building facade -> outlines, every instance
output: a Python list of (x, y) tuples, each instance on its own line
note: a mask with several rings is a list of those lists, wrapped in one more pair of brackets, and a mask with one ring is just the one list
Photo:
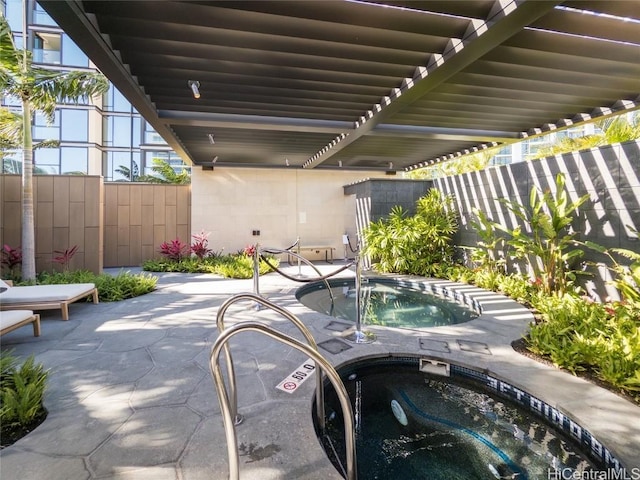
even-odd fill
[[(34, 172), (42, 174), (76, 174), (103, 175), (106, 181), (132, 181), (139, 175), (150, 174), (154, 159), (166, 160), (178, 170), (187, 168), (180, 158), (139, 114), (116, 88), (112, 85), (102, 99), (71, 104), (60, 104), (56, 110), (53, 124), (48, 124), (44, 116), (38, 113), (34, 115), (32, 128), (34, 143), (46, 140), (59, 141), (59, 147), (35, 149), (34, 154)], [(6, 18), (13, 32), (16, 44), (20, 49), (24, 44), (24, 30), (26, 24), (27, 46), (32, 52), (35, 65), (52, 70), (78, 70), (97, 71), (96, 67), (89, 59), (34, 0), (0, 0), (0, 11)], [(20, 173), (22, 158), (21, 152), (17, 150), (4, 153), (2, 173)], [(3, 107), (19, 110), (20, 104), (15, 98), (5, 97), (0, 99)]]

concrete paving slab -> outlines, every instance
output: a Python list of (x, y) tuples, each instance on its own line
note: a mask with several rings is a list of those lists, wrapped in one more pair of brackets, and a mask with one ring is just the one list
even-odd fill
[[(2, 337), (3, 347), (13, 348), (22, 358), (33, 353), (50, 369), (51, 381), (44, 401), (50, 413), (48, 419), (30, 435), (0, 452), (2, 480), (79, 479), (177, 479), (182, 480), (225, 479), (228, 474), (226, 439), (217, 396), (209, 370), (210, 349), (217, 336), (215, 317), (218, 307), (233, 294), (252, 291), (251, 280), (228, 280), (206, 274), (160, 274), (156, 292), (123, 302), (73, 305), (69, 323), (47, 315), (41, 338), (19, 333), (20, 329)], [(481, 370), (507, 381), (566, 413), (602, 440), (629, 468), (640, 467), (640, 407), (585, 381), (515, 353), (509, 343), (523, 334), (531, 317), (505, 298), (473, 287), (434, 281), (438, 286), (447, 285), (458, 293), (486, 301), (484, 315), (469, 323), (430, 329), (407, 329), (367, 327), (378, 335), (375, 342), (364, 346), (346, 342), (351, 348), (335, 354), (320, 351), (335, 366), (367, 357), (396, 355), (425, 357)], [(230, 340), (237, 375), (239, 408), (246, 421), (236, 429), (242, 450), (240, 469), (242, 479), (336, 480), (342, 477), (329, 462), (316, 437), (311, 418), (315, 381), (309, 379), (292, 396), (274, 387), (306, 358), (300, 353), (252, 331)], [(294, 298), (298, 284), (272, 273), (260, 278), (261, 293), (300, 317), (318, 341), (344, 341), (348, 332), (325, 328), (334, 319), (307, 309)], [(302, 338), (296, 329), (274, 313), (254, 310), (251, 304), (239, 304), (228, 311), (228, 325), (256, 318), (296, 338)], [(465, 352), (460, 345), (485, 344), (491, 355), (472, 349)], [(319, 265), (323, 274), (335, 270), (339, 265)], [(299, 269), (284, 265), (292, 275)]]
[(169, 463), (176, 463), (194, 432), (199, 422), (201, 417), (186, 407), (176, 406), (162, 406), (138, 410), (126, 420), (116, 432), (90, 455), (88, 460), (91, 470), (98, 476), (109, 476), (126, 470), (163, 465)]
[(173, 364), (162, 364), (136, 382), (135, 390), (129, 400), (131, 406), (136, 409), (173, 404), (177, 405), (184, 404), (195, 390), (203, 378), (208, 377), (209, 373), (194, 362), (188, 363), (181, 363), (177, 362)]
[(81, 457), (60, 457), (49, 455), (45, 455), (30, 451), (20, 449), (19, 447), (13, 447), (10, 449), (3, 449), (2, 454), (0, 471), (2, 478), (13, 479), (41, 479), (45, 478), (48, 480), (87, 480), (92, 478)]

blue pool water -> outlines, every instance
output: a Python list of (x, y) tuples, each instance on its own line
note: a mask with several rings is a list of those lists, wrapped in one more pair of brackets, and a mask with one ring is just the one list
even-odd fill
[[(390, 364), (373, 360), (347, 367), (339, 371), (350, 395), (356, 422), (356, 441), (359, 478), (369, 480), (425, 479), (434, 480), (493, 480), (500, 478), (531, 480), (554, 478), (549, 472), (561, 471), (566, 475), (596, 469), (595, 463), (580, 452), (578, 444), (539, 417), (496, 396), (491, 395), (468, 380), (438, 377), (419, 372), (417, 364), (394, 362)], [(333, 389), (328, 387), (325, 394), (329, 421), (324, 435), (319, 433), (328, 455), (338, 470), (344, 474), (344, 436), (341, 410)]]
[[(415, 284), (384, 278), (370, 278), (362, 287), (362, 295), (363, 323), (369, 325), (380, 325), (392, 327), (411, 328), (433, 327), (463, 323), (477, 318), (478, 313), (467, 306), (420, 288)], [(338, 318), (356, 322), (355, 291), (354, 279), (332, 279), (329, 284), (333, 293), (333, 300), (324, 283), (319, 281), (300, 288), (296, 295), (299, 301), (312, 310)]]

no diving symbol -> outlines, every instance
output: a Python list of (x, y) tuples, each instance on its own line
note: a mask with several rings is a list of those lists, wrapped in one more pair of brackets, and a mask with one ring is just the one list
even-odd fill
[(295, 393), (300, 385), (313, 375), (315, 368), (315, 364), (311, 358), (308, 358), (303, 364), (298, 367), (277, 385), (276, 388), (289, 394)]

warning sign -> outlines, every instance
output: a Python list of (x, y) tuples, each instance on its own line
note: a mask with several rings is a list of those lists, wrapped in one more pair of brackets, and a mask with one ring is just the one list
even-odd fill
[(310, 358), (301, 365), (276, 386), (276, 388), (288, 393), (292, 393), (296, 391), (300, 385), (306, 381), (315, 371), (315, 362)]

